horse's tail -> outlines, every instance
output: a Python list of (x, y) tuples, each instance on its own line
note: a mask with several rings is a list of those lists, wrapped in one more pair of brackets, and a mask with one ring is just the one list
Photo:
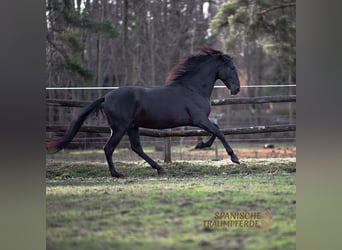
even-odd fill
[(104, 97), (98, 99), (84, 108), (77, 118), (72, 121), (70, 125), (62, 139), (58, 140), (59, 141), (48, 142), (46, 146), (49, 151), (51, 150), (52, 151), (57, 152), (66, 147), (72, 140), (79, 130), (81, 126), (90, 113), (95, 110), (99, 108), (104, 101)]

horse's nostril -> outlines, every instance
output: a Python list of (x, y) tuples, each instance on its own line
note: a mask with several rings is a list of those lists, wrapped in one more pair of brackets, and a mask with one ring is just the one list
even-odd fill
[(240, 90), (239, 86), (236, 90), (238, 93)]

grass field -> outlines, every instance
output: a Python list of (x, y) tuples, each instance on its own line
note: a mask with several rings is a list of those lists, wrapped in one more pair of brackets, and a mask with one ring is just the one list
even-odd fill
[[(168, 172), (160, 177), (144, 162), (117, 162), (117, 169), (125, 175), (126, 179), (114, 179), (109, 176), (109, 172), (104, 161), (86, 161), (81, 158), (69, 158), (64, 155), (47, 160), (46, 185), (47, 249), (295, 249), (296, 231), (296, 158), (256, 159), (243, 160), (241, 165), (236, 165), (227, 160), (219, 161), (178, 161), (171, 164), (160, 163)], [(216, 212), (261, 212), (270, 211), (271, 217), (268, 221), (269, 231), (260, 228), (235, 226), (213, 227), (204, 224), (204, 220), (214, 220)]]

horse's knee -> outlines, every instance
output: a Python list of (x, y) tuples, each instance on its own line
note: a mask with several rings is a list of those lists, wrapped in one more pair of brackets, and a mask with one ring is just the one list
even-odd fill
[(139, 141), (140, 140), (135, 140), (131, 138), (130, 139), (131, 150), (133, 150), (135, 152), (142, 151), (142, 147)]
[(131, 144), (131, 148), (134, 152), (138, 153), (142, 151), (142, 147), (139, 145), (135, 144)]
[(113, 147), (111, 145), (107, 144), (106, 144), (103, 149), (106, 156), (107, 156), (111, 155), (113, 151)]

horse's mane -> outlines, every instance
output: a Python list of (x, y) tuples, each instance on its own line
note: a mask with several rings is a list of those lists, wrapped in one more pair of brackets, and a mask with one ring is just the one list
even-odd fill
[(166, 83), (170, 83), (176, 80), (178, 80), (186, 74), (192, 72), (194, 72), (202, 62), (206, 61), (209, 57), (224, 57), (224, 54), (220, 51), (211, 48), (207, 46), (203, 46), (199, 48), (200, 52), (196, 54), (185, 57), (178, 62), (169, 72), (166, 79)]

